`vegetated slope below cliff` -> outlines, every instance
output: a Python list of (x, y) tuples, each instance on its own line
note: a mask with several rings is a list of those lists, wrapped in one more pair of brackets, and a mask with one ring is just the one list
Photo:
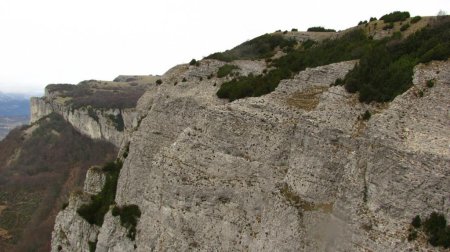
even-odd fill
[(87, 169), (93, 165), (98, 165), (115, 158), (117, 151), (112, 144), (101, 141), (95, 141), (79, 133), (59, 115), (52, 114), (31, 125), (14, 129), (0, 144), (0, 251), (48, 251), (50, 247), (51, 232), (56, 214), (67, 199), (68, 193), (80, 187), (84, 180)]

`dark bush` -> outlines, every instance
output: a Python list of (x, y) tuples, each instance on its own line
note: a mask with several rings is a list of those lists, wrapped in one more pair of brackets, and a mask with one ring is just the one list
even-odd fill
[(115, 206), (112, 210), (112, 215), (115, 216), (120, 216), (120, 221), (122, 226), (128, 229), (127, 237), (134, 241), (135, 239), (137, 222), (141, 215), (141, 211), (137, 205), (126, 205), (121, 207)]
[(371, 118), (371, 114), (370, 111), (366, 110), (364, 114), (363, 114), (361, 118), (366, 121), (367, 121)]
[(407, 239), (409, 240), (407, 241), (412, 241), (417, 239), (418, 234), (416, 230), (412, 229), (410, 230), (408, 231), (410, 231)]
[(421, 219), (419, 215), (416, 215), (413, 219), (411, 223), (411, 225), (415, 228), (420, 228), (422, 223), (421, 224)]
[(425, 233), (427, 234), (429, 243), (434, 246), (442, 246), (445, 248), (450, 248), (450, 228), (447, 224), (447, 220), (443, 214), (432, 212), (428, 218), (423, 222), (423, 228)]
[(361, 21), (357, 24), (359, 25), (366, 24), (368, 23), (366, 19), (365, 21)]
[(293, 47), (297, 42), (294, 40), (290, 40), (283, 37), (282, 35), (276, 34), (274, 35), (266, 34), (246, 42), (230, 50), (224, 52), (211, 54), (206, 58), (211, 59), (215, 59), (227, 62), (240, 59), (246, 59), (253, 60), (266, 58), (270, 57), (274, 55), (274, 49), (278, 47), (282, 48), (289, 47)]
[(406, 31), (410, 26), (410, 24), (409, 23), (405, 23), (407, 24), (402, 25), (400, 29), (400, 31)]
[(319, 26), (317, 27), (311, 27), (306, 30), (309, 32), (336, 32), (336, 30), (332, 29), (326, 29), (323, 27)]
[(124, 123), (123, 118), (121, 113), (120, 113), (116, 115), (109, 114), (107, 115), (108, 119), (112, 122), (113, 125), (116, 129), (117, 130), (121, 132), (124, 130)]
[(413, 24), (416, 23), (421, 20), (421, 16), (416, 16), (412, 18), (410, 22)]
[(376, 21), (378, 19), (375, 17), (371, 17), (369, 21), (369, 22)]
[(90, 106), (87, 107), (88, 115), (97, 122), (99, 122), (99, 118), (95, 110)]
[(386, 24), (383, 28), (383, 30), (386, 30), (393, 29), (394, 25), (393, 23), (388, 23), (390, 24)]
[(92, 241), (88, 241), (89, 251), (90, 252), (95, 252), (96, 250), (97, 241), (93, 242)]
[(189, 65), (196, 65), (197, 63), (196, 59), (192, 59), (189, 63)]
[(294, 32), (298, 32), (298, 29), (296, 28), (292, 28), (292, 30), (290, 31)]
[(161, 85), (163, 83), (161, 79), (158, 79), (158, 81), (157, 79), (155, 83), (158, 85)]
[(410, 16), (409, 12), (404, 12), (396, 11), (382, 16), (380, 19), (381, 20), (382, 20), (386, 23), (396, 22), (399, 21), (403, 21), (410, 17)]
[(220, 78), (224, 77), (228, 75), (235, 69), (239, 69), (240, 68), (234, 65), (226, 64), (225, 65), (219, 68), (217, 73), (217, 77)]
[(435, 80), (431, 79), (433, 80), (429, 80), (426, 82), (426, 86), (429, 88), (433, 87), (435, 83)]

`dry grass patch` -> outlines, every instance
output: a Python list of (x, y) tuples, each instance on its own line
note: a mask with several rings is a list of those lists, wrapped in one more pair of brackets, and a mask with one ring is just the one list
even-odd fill
[(328, 90), (328, 87), (313, 86), (305, 89), (301, 91), (298, 91), (292, 94), (287, 100), (287, 104), (290, 106), (308, 111), (310, 111), (316, 108), (320, 101), (320, 95), (327, 90)]
[(284, 183), (281, 189), (280, 190), (281, 195), (291, 204), (298, 209), (300, 216), (302, 212), (309, 211), (321, 211), (325, 213), (330, 213), (333, 211), (333, 207), (334, 203), (333, 202), (321, 203), (317, 203), (309, 202), (300, 198), (292, 189), (288, 184)]

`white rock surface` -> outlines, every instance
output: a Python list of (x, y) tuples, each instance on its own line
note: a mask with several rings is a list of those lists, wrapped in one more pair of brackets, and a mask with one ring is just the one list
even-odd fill
[[(427, 215), (432, 211), (442, 211), (450, 220), (450, 115), (450, 62), (436, 62), (416, 67), (413, 87), (386, 106), (376, 106), (358, 103), (356, 95), (347, 93), (342, 87), (329, 87), (338, 78), (342, 78), (355, 65), (354, 61), (333, 64), (303, 71), (291, 80), (282, 81), (275, 91), (262, 97), (241, 99), (231, 103), (218, 99), (215, 95), (223, 79), (205, 78), (224, 64), (215, 60), (202, 61), (200, 67), (181, 65), (169, 70), (162, 78), (164, 83), (143, 96), (139, 102), (142, 120), (130, 139), (129, 154), (120, 173), (116, 201), (118, 205), (137, 204), (142, 212), (137, 228), (136, 241), (131, 241), (117, 218), (108, 213), (98, 235), (98, 251), (406, 251), (430, 251), (439, 250), (418, 242), (410, 243), (406, 241), (408, 225), (416, 214)], [(56, 233), (73, 229), (64, 224), (76, 218), (75, 208), (67, 208), (58, 216), (51, 248), (68, 240)], [(92, 232), (86, 227), (68, 233), (77, 234), (79, 243), (85, 243)], [(363, 121), (359, 118), (368, 108), (373, 114), (369, 121)], [(256, 62), (246, 68), (261, 72), (265, 66)], [(424, 83), (430, 79), (435, 79), (435, 87), (427, 88)], [(419, 89), (425, 94), (422, 98), (417, 94)]]

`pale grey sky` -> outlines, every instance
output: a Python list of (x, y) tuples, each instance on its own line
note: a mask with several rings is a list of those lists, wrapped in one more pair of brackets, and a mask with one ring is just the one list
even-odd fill
[(318, 0), (300, 1), (296, 0), (258, 1), (232, 0), (224, 1), (202, 0), (168, 0), (162, 1), (132, 0), (0, 0), (0, 92), (43, 92), (43, 88), (50, 83), (77, 83), (86, 79), (111, 80), (120, 74), (162, 74), (171, 67), (177, 64), (188, 62), (193, 58), (199, 59), (214, 52), (229, 49), (247, 40), (262, 34), (279, 30), (289, 30), (293, 27), (303, 31), (312, 26), (323, 26), (340, 30), (354, 26), (360, 21), (374, 16), (378, 18), (382, 15), (397, 10), (408, 11), (413, 15), (429, 16), (437, 14), (439, 10), (449, 11), (449, 0), (431, 0), (423, 1), (401, 0), (354, 1), (349, 0), (333, 1)]

